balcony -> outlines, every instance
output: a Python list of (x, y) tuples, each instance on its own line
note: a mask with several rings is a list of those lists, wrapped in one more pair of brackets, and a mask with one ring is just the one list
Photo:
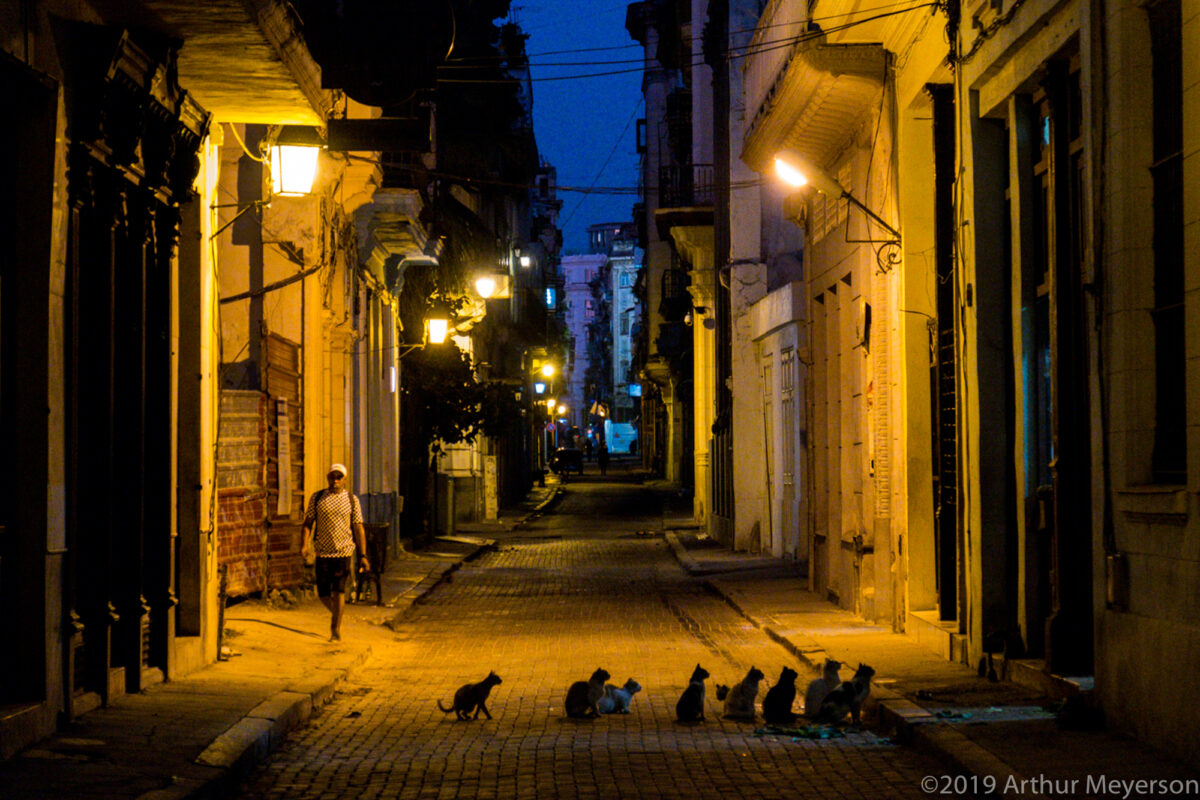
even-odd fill
[(668, 209), (698, 207), (712, 207), (714, 200), (714, 169), (712, 164), (674, 164), (661, 167), (659, 173), (659, 209)]
[(665, 320), (676, 321), (682, 320), (692, 304), (687, 288), (690, 283), (687, 271), (679, 268), (665, 269), (662, 275), (661, 296), (659, 311)]
[(697, 228), (711, 229), (713, 224), (714, 173), (712, 164), (682, 164), (661, 166), (659, 176), (659, 206), (654, 213), (655, 223), (660, 239), (672, 239), (673, 230)]

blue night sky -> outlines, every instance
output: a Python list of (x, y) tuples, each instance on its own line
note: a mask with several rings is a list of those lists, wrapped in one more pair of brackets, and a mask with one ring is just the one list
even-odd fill
[[(608, 190), (619, 186), (633, 191), (639, 179), (635, 137), (636, 121), (641, 115), (641, 50), (624, 29), (627, 0), (530, 0), (512, 5), (513, 17), (529, 36), (527, 44), (533, 80), (534, 128), (542, 158), (556, 167), (559, 187), (596, 188), (592, 193), (559, 190), (559, 198), (564, 202), (559, 222), (564, 234), (564, 253), (586, 251), (586, 226), (600, 222), (631, 220), (635, 192), (615, 194)], [(621, 74), (546, 80), (620, 70)], [(626, 62), (569, 66), (556, 66), (566, 62)]]

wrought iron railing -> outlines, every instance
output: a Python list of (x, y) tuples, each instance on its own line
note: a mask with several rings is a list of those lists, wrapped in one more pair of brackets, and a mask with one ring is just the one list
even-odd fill
[(711, 206), (714, 201), (714, 170), (712, 164), (674, 164), (660, 167), (659, 180), (659, 208), (669, 208)]

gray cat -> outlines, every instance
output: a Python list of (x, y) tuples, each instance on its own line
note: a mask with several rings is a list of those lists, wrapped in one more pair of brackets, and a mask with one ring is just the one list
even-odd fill
[(602, 668), (596, 670), (588, 681), (577, 681), (569, 687), (565, 701), (565, 710), (568, 717), (577, 718), (591, 718), (599, 716), (600, 712), (597, 706), (598, 701), (605, 695), (605, 682), (612, 676)]
[(729, 689), (725, 698), (724, 711), (724, 717), (731, 719), (741, 719), (753, 721), (755, 717), (755, 703), (760, 683), (764, 676), (763, 672), (752, 666), (743, 680)]
[(605, 692), (596, 705), (601, 714), (619, 713), (626, 714), (630, 713), (630, 706), (633, 696), (643, 688), (634, 678), (629, 678), (621, 688), (611, 684), (606, 684)]
[(709, 672), (697, 664), (690, 679), (689, 684), (682, 694), (676, 706), (677, 720), (681, 722), (704, 721), (705, 680), (709, 677)]
[[(446, 708), (441, 704), (440, 699), (436, 702), (439, 708), (444, 714), (454, 712), (459, 720), (476, 719), (481, 711), (486, 715), (487, 719), (493, 719), (485, 704), (492, 688), (502, 682), (501, 678), (492, 670), (485, 679), (477, 683), (465, 684), (456, 691), (451, 708)], [(468, 716), (473, 709), (474, 717)]]
[(870, 680), (876, 672), (869, 666), (860, 664), (854, 676), (848, 681), (842, 683), (825, 697), (815, 718), (818, 722), (841, 723), (849, 712), (854, 724), (859, 724), (862, 704), (869, 695)]
[(805, 698), (805, 716), (811, 718), (815, 717), (826, 695), (841, 684), (839, 671), (842, 666), (841, 662), (831, 659), (825, 659), (822, 677), (812, 680), (807, 688)]

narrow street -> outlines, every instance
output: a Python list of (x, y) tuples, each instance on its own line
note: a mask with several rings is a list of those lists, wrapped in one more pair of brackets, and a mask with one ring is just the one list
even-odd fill
[[(796, 661), (681, 569), (661, 536), (663, 516), (660, 498), (614, 469), (602, 479), (591, 464), (583, 478), (572, 477), (554, 511), (498, 541), (495, 549), (466, 564), (405, 616), (392, 647), (380, 648), (335, 698), (238, 789), (241, 797), (562, 798), (674, 798), (919, 797), (921, 776), (944, 771), (927, 757), (861, 730), (820, 741), (755, 735), (756, 724), (721, 720), (714, 685), (737, 683), (752, 664), (767, 673), (758, 700), (784, 667)], [(564, 717), (563, 702), (567, 687), (599, 667), (607, 669), (618, 686), (631, 676), (645, 688), (633, 698), (632, 713), (581, 721)], [(437, 709), (437, 700), (448, 705), (458, 685), (482, 679), (492, 669), (504, 679), (487, 701), (494, 718), (462, 723)], [(710, 670), (705, 722), (693, 725), (675, 723), (675, 704), (697, 662)], [(800, 692), (811, 676), (801, 671)]]

